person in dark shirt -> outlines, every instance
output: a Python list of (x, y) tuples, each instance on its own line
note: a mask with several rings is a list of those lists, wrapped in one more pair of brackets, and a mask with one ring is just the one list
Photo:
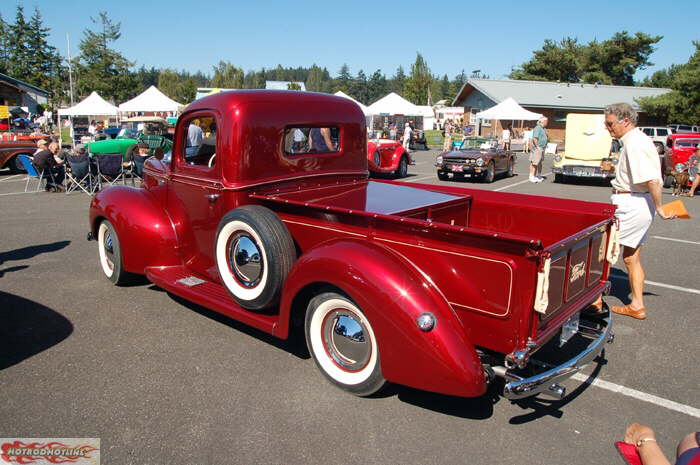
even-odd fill
[(39, 172), (44, 170), (44, 176), (47, 178), (46, 191), (65, 191), (62, 185), (65, 175), (65, 168), (61, 159), (57, 157), (59, 149), (58, 143), (52, 141), (48, 146), (48, 150), (42, 150), (34, 155), (33, 163)]

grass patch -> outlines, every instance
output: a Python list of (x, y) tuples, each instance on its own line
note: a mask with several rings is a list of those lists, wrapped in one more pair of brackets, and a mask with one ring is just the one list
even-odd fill
[(71, 144), (74, 142), (73, 141), (70, 135), (70, 129), (68, 128), (61, 127), (60, 130), (60, 134), (61, 140), (63, 144)]

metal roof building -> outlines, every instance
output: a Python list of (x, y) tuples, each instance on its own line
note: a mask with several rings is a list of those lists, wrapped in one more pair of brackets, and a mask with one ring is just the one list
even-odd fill
[(49, 92), (45, 90), (25, 82), (0, 73), (0, 105), (17, 106), (27, 107), (31, 113), (36, 113), (38, 103), (45, 106), (48, 101)]
[[(637, 100), (643, 97), (654, 97), (668, 93), (672, 89), (628, 86), (619, 86), (595, 84), (581, 84), (518, 80), (494, 80), (473, 78), (466, 81), (453, 101), (453, 106), (463, 106), (466, 114), (474, 115), (480, 111), (490, 108), (510, 97), (528, 110), (543, 114), (549, 118), (552, 135), (563, 137), (564, 122), (568, 113), (601, 113), (606, 105), (619, 102), (628, 102), (639, 111)], [(491, 122), (485, 122), (482, 134), (487, 134), (500, 130), (500, 125), (496, 124), (491, 128)], [(639, 118), (643, 124), (649, 123), (643, 113)], [(475, 123), (472, 115), (470, 125)]]

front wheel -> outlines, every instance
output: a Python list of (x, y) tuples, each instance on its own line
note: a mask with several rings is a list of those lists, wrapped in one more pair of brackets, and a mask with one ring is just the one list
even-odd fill
[(395, 177), (398, 178), (403, 178), (407, 176), (408, 174), (408, 162), (406, 156), (402, 156), (400, 160), (399, 165), (395, 172)]
[(331, 383), (353, 394), (360, 396), (370, 396), (385, 387), (386, 381), (382, 376), (376, 336), (370, 322), (358, 306), (348, 298), (335, 292), (325, 292), (314, 297), (308, 304), (305, 320), (305, 330), (307, 346), (318, 368)]
[(490, 161), (486, 169), (483, 180), (487, 183), (491, 183), (494, 181), (495, 177), (495, 165), (493, 161)]

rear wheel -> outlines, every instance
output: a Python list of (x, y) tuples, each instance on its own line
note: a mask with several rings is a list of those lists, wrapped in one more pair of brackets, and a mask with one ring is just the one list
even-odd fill
[(449, 180), (449, 178), (447, 174), (443, 173), (438, 173), (438, 178), (443, 181), (445, 181)]
[(126, 272), (123, 268), (121, 249), (119, 239), (113, 226), (107, 219), (100, 223), (98, 230), (98, 244), (100, 265), (105, 275), (113, 284), (118, 285), (127, 284), (133, 276), (131, 273)]
[(664, 177), (664, 181), (663, 186), (665, 188), (669, 188), (673, 186), (675, 179), (672, 175), (669, 174)]
[(26, 170), (23, 165), (19, 158), (19, 156), (15, 156), (9, 161), (8, 166), (10, 170), (11, 173), (26, 173)]
[(510, 158), (508, 163), (508, 167), (506, 175), (508, 176), (506, 177), (513, 177), (514, 175), (514, 168), (515, 160), (512, 158)]
[(381, 372), (377, 341), (372, 325), (359, 307), (349, 298), (334, 292), (325, 292), (313, 298), (308, 305), (305, 320), (305, 330), (307, 346), (318, 368), (330, 382), (344, 390), (359, 396), (368, 396), (377, 392), (387, 383)]

